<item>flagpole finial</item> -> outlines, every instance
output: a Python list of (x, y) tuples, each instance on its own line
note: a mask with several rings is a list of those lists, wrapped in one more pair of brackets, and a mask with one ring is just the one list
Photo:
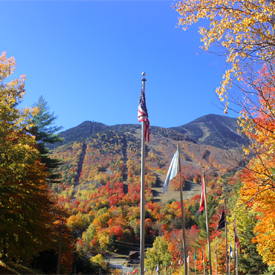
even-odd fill
[(146, 78), (145, 80), (145, 77), (146, 73), (144, 72), (142, 72), (142, 74), (143, 78), (141, 79), (145, 85)]

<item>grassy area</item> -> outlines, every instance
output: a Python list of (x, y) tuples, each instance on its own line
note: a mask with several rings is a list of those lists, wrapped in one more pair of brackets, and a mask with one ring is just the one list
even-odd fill
[(0, 261), (0, 274), (38, 274), (43, 274), (41, 271), (35, 270), (32, 269), (15, 263), (8, 263), (7, 265)]

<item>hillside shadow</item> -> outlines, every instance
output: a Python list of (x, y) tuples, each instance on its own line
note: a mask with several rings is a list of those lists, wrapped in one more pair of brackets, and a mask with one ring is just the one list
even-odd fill
[(185, 183), (185, 187), (184, 185), (183, 191), (191, 191), (198, 188), (200, 185), (190, 181), (186, 180)]
[(148, 157), (148, 152), (150, 151), (149, 147), (145, 144), (145, 158)]
[(159, 202), (161, 201), (160, 196), (161, 193), (157, 190), (156, 191), (156, 187), (158, 189), (162, 188), (162, 182), (159, 176), (156, 173), (157, 181), (156, 179), (156, 184), (154, 188), (152, 188), (153, 200), (151, 201), (155, 202)]
[(123, 186), (124, 194), (127, 194), (128, 192), (128, 181), (127, 183), (128, 177), (128, 170), (127, 163), (128, 159), (127, 154), (127, 147), (128, 145), (127, 140), (125, 134), (123, 134), (122, 144), (123, 144), (122, 148), (123, 160), (124, 164), (123, 173)]

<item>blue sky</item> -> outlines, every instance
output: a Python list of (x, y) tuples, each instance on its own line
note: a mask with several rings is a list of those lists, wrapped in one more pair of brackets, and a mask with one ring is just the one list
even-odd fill
[(7, 51), (7, 57), (14, 56), (18, 65), (15, 76), (26, 74), (26, 94), (21, 106), (32, 106), (42, 94), (57, 117), (56, 125), (62, 125), (64, 130), (75, 126), (87, 120), (100, 122), (109, 125), (131, 123), (138, 123), (137, 111), (141, 85), (141, 72), (146, 71), (146, 100), (151, 125), (165, 127), (180, 126), (206, 114), (224, 114), (218, 107), (219, 102), (215, 93), (215, 89), (221, 81), (225, 61), (200, 49), (201, 44), (198, 29), (204, 22), (200, 22), (184, 32), (181, 28), (176, 28), (179, 14), (172, 8), (174, 1), (1, 1), (1, 51)]

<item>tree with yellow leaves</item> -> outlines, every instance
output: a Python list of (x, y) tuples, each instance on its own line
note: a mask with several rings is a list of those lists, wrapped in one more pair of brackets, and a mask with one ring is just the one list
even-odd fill
[(275, 15), (275, 2), (270, 0), (184, 0), (174, 6), (181, 16), (179, 19), (179, 25), (183, 26), (183, 29), (187, 29), (188, 25), (196, 23), (201, 19), (207, 19), (209, 23), (207, 27), (201, 27), (199, 31), (202, 37), (201, 40), (204, 44), (203, 49), (209, 50), (210, 46), (218, 45), (222, 47), (222, 52), (217, 54), (222, 54), (227, 57), (227, 62), (231, 65), (229, 69), (225, 71), (221, 85), (216, 91), (222, 101), (226, 98), (225, 109), (227, 112), (228, 100), (227, 90), (232, 87), (232, 80), (235, 76), (239, 81), (243, 73), (243, 66), (252, 61), (267, 61), (275, 58), (275, 37), (274, 33)]
[(250, 139), (250, 144), (248, 148), (244, 148), (244, 152), (252, 158), (242, 172), (241, 177), (243, 185), (240, 191), (240, 201), (248, 206), (248, 208), (254, 212), (258, 221), (254, 229), (255, 236), (253, 240), (257, 245), (258, 252), (263, 257), (263, 261), (269, 265), (269, 269), (274, 271), (275, 261), (274, 253), (275, 241), (275, 237), (273, 228), (275, 228), (274, 218), (275, 180), (275, 153), (274, 149), (275, 135), (275, 65), (273, 60), (265, 63), (261, 71), (259, 71), (255, 78), (251, 74), (251, 77), (245, 79), (247, 86), (251, 93), (246, 95), (246, 99), (240, 104), (243, 108), (242, 115), (239, 122), (244, 132)]
[[(216, 91), (222, 102), (225, 98), (225, 113), (228, 108), (228, 97), (233, 91), (228, 92), (232, 86), (234, 80), (241, 81), (237, 86), (241, 96), (235, 102), (241, 109), (240, 125), (245, 133), (250, 139), (250, 148), (244, 148), (244, 152), (253, 157), (243, 172), (242, 178), (243, 186), (240, 192), (240, 200), (256, 212), (259, 220), (254, 230), (256, 234), (254, 241), (257, 242), (257, 248), (263, 259), (270, 266), (275, 266), (274, 248), (275, 242), (274, 230), (275, 226), (274, 222), (275, 174), (274, 165), (275, 153), (274, 148), (275, 134), (275, 103), (274, 99), (275, 85), (274, 61), (275, 55), (275, 37), (274, 33), (275, 19), (275, 1), (269, 0), (233, 0), (229, 1), (219, 0), (184, 0), (175, 5), (175, 9), (180, 13), (179, 25), (186, 29), (188, 25), (196, 23), (201, 19), (207, 19), (208, 26), (200, 28), (201, 39), (204, 44), (203, 48), (208, 51), (211, 46), (220, 45), (223, 53), (231, 67), (224, 74), (221, 85)], [(264, 64), (261, 72), (256, 71)]]
[(172, 259), (172, 256), (168, 250), (168, 243), (165, 239), (164, 237), (160, 236), (156, 238), (154, 242), (153, 247), (148, 249), (146, 255), (145, 264), (148, 269), (151, 273), (152, 274), (157, 264), (159, 265), (159, 270), (163, 270), (165, 268), (165, 264), (167, 264), (167, 266), (170, 266), (170, 263)]
[[(42, 164), (35, 138), (30, 132), (31, 127), (33, 127), (32, 121), (33, 115), (37, 114), (37, 109), (24, 108), (24, 109), (17, 108), (25, 93), (25, 75), (8, 82), (6, 79), (12, 75), (16, 67), (16, 63), (14, 58), (7, 58), (5, 52), (0, 55), (0, 226), (1, 230), (0, 237), (0, 254), (3, 260), (29, 261), (43, 250), (49, 249), (57, 249), (57, 242), (59, 235), (59, 227), (54, 224), (60, 218), (61, 214), (60, 208), (55, 203), (48, 190), (47, 178), (49, 177), (49, 173), (44, 164)], [(68, 248), (68, 241), (63, 241), (63, 256), (65, 251), (64, 247)], [(70, 268), (71, 262), (66, 262), (67, 267), (66, 272), (70, 272)], [(70, 239), (64, 236), (63, 240)], [(67, 259), (71, 261), (70, 255)]]

